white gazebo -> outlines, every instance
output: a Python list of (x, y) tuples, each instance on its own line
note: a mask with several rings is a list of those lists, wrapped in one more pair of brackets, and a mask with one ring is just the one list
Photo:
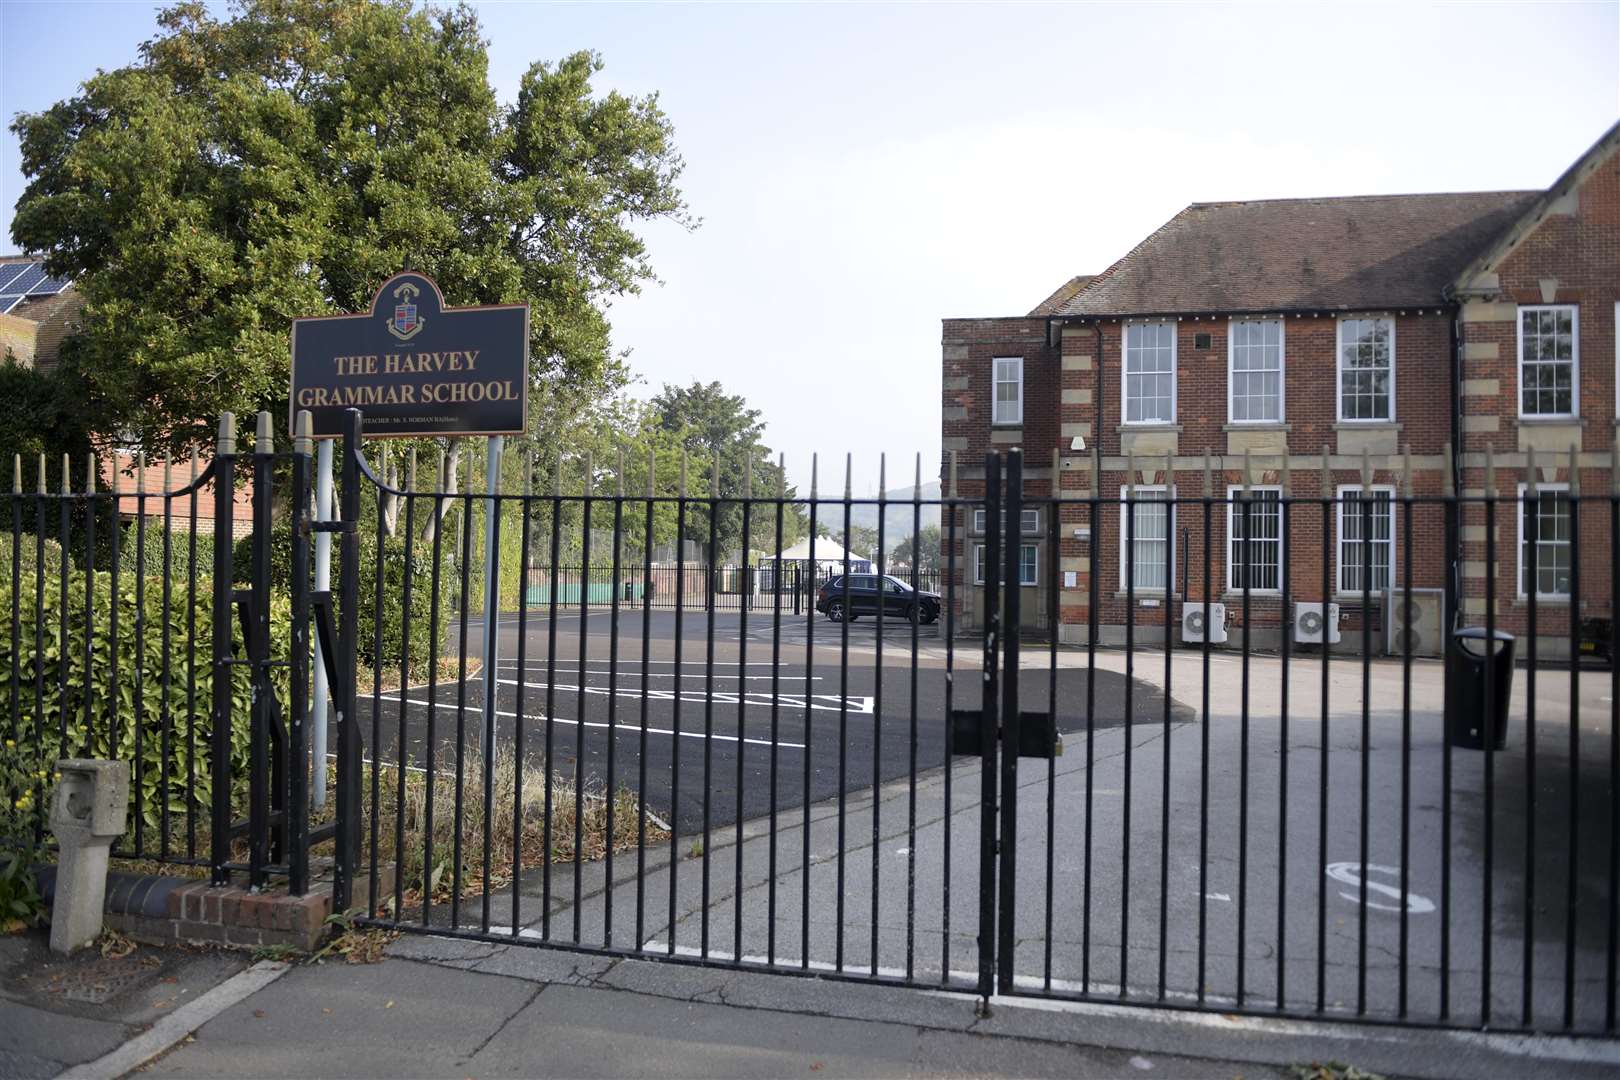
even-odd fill
[[(758, 561), (757, 590), (762, 593), (773, 592), (781, 573), (784, 589), (791, 589), (795, 581), (806, 580), (814, 582), (831, 575), (844, 573), (846, 566), (850, 573), (873, 573), (874, 567), (870, 558), (847, 552), (836, 542), (824, 537), (816, 537), (812, 559), (811, 541), (807, 538), (771, 557), (763, 557)], [(793, 577), (796, 569), (803, 577)]]

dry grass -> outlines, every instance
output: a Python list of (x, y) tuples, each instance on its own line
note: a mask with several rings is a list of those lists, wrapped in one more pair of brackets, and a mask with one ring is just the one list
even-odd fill
[[(439, 772), (432, 785), (431, 866), (427, 866), (429, 786), (426, 773), (407, 771), (404, 786), (404, 830), (400, 868), (406, 902), (420, 902), (425, 889), (430, 889), (435, 903), (448, 901), (456, 890), (456, 843), (459, 836), (461, 896), (476, 896), (511, 884), (515, 854), (525, 866), (575, 861), (574, 837), (577, 814), (581, 831), (580, 862), (601, 859), (609, 849), (608, 820), (610, 803), (605, 791), (588, 788), (580, 799), (570, 778), (553, 774), (550, 837), (547, 845), (544, 768), (531, 758), (523, 763), (521, 804), (517, 798), (518, 756), (511, 749), (501, 749), (489, 770), (476, 750), (465, 755), (459, 816), (454, 773)], [(398, 772), (384, 764), (377, 769), (377, 807), (371, 804), (371, 766), (364, 771), (363, 843), (370, 844), (373, 813), (377, 824), (377, 856), (379, 867), (394, 863), (398, 822)], [(638, 822), (643, 809), (635, 793), (622, 785), (612, 795), (614, 852), (633, 850), (638, 843)], [(645, 819), (645, 839), (650, 844), (667, 840), (668, 833), (651, 815)], [(485, 807), (486, 770), (493, 807), (486, 826)], [(486, 835), (491, 849), (486, 882), (483, 851)]]

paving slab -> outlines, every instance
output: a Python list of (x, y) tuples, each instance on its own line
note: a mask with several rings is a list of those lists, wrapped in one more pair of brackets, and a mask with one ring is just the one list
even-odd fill
[(406, 1077), (464, 1076), (465, 1062), (542, 989), (534, 984), (434, 965), (397, 960), (374, 965), (323, 964), (301, 967), (202, 1026), (191, 1040), (147, 1067), (150, 1074), (178, 1076), (284, 1077), (291, 1076)]

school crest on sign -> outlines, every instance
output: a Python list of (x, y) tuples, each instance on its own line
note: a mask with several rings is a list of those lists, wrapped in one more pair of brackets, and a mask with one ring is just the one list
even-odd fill
[(417, 306), (413, 301), (420, 291), (417, 287), (406, 281), (392, 291), (398, 301), (394, 308), (394, 314), (388, 328), (395, 337), (403, 341), (412, 339), (425, 326), (425, 319), (419, 318)]

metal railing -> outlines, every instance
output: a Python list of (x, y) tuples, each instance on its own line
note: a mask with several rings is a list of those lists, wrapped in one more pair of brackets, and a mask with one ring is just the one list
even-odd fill
[[(1614, 707), (1579, 695), (1593, 618), (1612, 610), (1613, 575), (1590, 572), (1593, 545), (1610, 565), (1617, 497), (1555, 492), (1532, 477), (1526, 498), (1498, 493), (1499, 469), (1486, 468), (1480, 493), (1455, 494), (1438, 473), (1380, 472), (1341, 459), (1263, 492), (1250, 470), (1171, 466), (1163, 491), (1084, 489), (1082, 496), (1027, 494), (1019, 454), (912, 506), (942, 511), (944, 636), (924, 643), (915, 626), (884, 615), (871, 638), (852, 639), (848, 626), (790, 617), (789, 596), (771, 592), (730, 620), (672, 588), (668, 610), (623, 586), (649, 576), (646, 555), (630, 566), (616, 548), (579, 569), (609, 582), (606, 598), (556, 589), (502, 618), (498, 671), (374, 701), (389, 724), (372, 729), (385, 783), (372, 785), (371, 881), (394, 872), (395, 896), (373, 896), (373, 920), (391, 927), (802, 974), (1238, 1012), (1474, 1027), (1612, 1030), (1615, 945)], [(814, 525), (887, 500), (738, 493), (695, 497), (582, 490), (511, 494), (388, 491), (413, 514), (444, 498), (479, 502), (520, 537), (526, 566), (610, 521), (614, 535), (668, 505), (678, 528), (734, 503), (768, 519), (796, 505)], [(1518, 515), (1529, 531), (1524, 574), (1581, 599), (1513, 598), (1475, 564), (1497, 564), (1496, 526)], [(1455, 621), (1540, 629), (1521, 638), (1521, 684), (1503, 701), (1505, 652), (1468, 659), (1449, 638)], [(1443, 592), (1441, 659), (1405, 623), (1377, 657), (1391, 611), (1425, 588)], [(433, 849), (415, 851), (388, 784), (407, 789), (415, 775), (425, 791), (405, 801), (454, 818)], [(1031, 651), (1019, 628), (1030, 605), (1044, 606), (1050, 633)], [(1463, 746), (1506, 703), (1507, 742)], [(1578, 660), (1546, 678), (1552, 642)], [(1181, 640), (1187, 614), (1202, 614), (1203, 640)], [(1039, 579), (1030, 584), (1028, 545), (1039, 545)], [(505, 780), (492, 782), (489, 760), (505, 753)], [(1043, 511), (1041, 535), (1031, 536), (1025, 509)], [(979, 643), (958, 649), (968, 615)]]
[[(1612, 663), (1620, 588), (1620, 471), (1577, 456), (1470, 460), (1462, 475), (1364, 456), (1258, 478), (1247, 460), (1055, 458), (1047, 478), (1025, 477), (1022, 454), (992, 454), (971, 471), (950, 463), (943, 497), (890, 502), (822, 492), (634, 493), (556, 482), (548, 492), (456, 492), (385, 484), (366, 457), (353, 413), (343, 451), (339, 521), (308, 522), (309, 452), (236, 454), (232, 440), (186, 484), (157, 491), (23, 492), (15, 464), (4, 657), (11, 736), (41, 761), (83, 751), (131, 760), (141, 801), (121, 853), (209, 866), (217, 879), (307, 881), (310, 848), (332, 842), (340, 899), (389, 928), (837, 978), (1256, 1014), (1466, 1027), (1613, 1032), (1620, 912), (1620, 685)], [(892, 514), (940, 512), (943, 568), (936, 591), (913, 569), (894, 576), (940, 597), (941, 633), (883, 604), (859, 630), (793, 605), (803, 590), (743, 590), (754, 602), (723, 609), (718, 575), (699, 567), (704, 595), (656, 585), (646, 543), (626, 556), (624, 538), (669, 528), (714, 550), (720, 510), (739, 506), (744, 551), (758, 522), (844, 525), (864, 505), (877, 508), (882, 552)], [(309, 817), (305, 742), (310, 625), (321, 635), (339, 724), (335, 821)], [(476, 514), (486, 518), (491, 574), (524, 573), (522, 600), (485, 627), (473, 611)], [(272, 488), (291, 483), (291, 620), (272, 619)], [(211, 497), (216, 530), (233, 521), (238, 471), (254, 475), (252, 555), (244, 568), (197, 527)], [(337, 594), (308, 591), (308, 535), (324, 529), (340, 537)], [(582, 549), (575, 591), (560, 573), (535, 597), (533, 569)], [(390, 539), (379, 524), (393, 499), (404, 527)], [(1050, 633), (1027, 634), (1033, 607)], [(848, 574), (836, 598), (855, 611)]]

